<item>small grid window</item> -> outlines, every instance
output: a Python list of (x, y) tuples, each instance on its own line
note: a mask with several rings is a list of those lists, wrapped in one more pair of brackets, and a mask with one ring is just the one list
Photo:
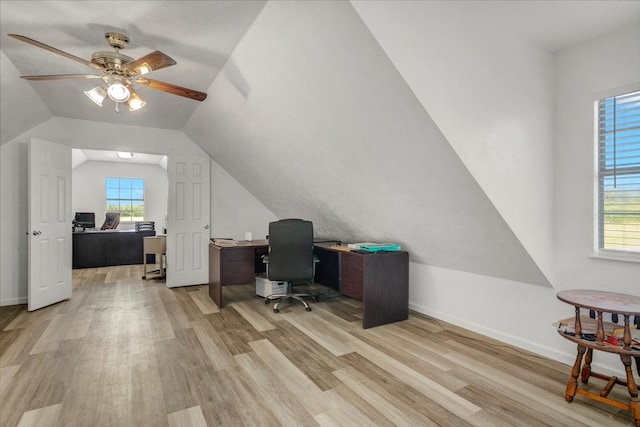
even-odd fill
[(598, 211), (599, 249), (619, 251), (640, 254), (640, 91), (598, 100), (597, 104), (598, 176), (599, 174), (598, 196), (599, 212)]
[(136, 178), (107, 178), (106, 183), (106, 212), (119, 212), (121, 221), (129, 222), (144, 221), (144, 180)]

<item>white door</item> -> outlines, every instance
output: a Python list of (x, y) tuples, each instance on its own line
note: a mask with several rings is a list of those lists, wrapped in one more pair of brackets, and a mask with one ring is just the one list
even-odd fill
[(209, 225), (210, 211), (210, 158), (178, 156), (168, 156), (168, 181), (167, 244), (166, 285), (172, 287), (204, 284), (208, 282), (208, 248), (210, 237)]
[(28, 242), (28, 310), (32, 311), (70, 298), (72, 291), (72, 225), (71, 202), (71, 148), (65, 145), (32, 138), (29, 144), (28, 164), (29, 172), (29, 204), (28, 213), (29, 219)]

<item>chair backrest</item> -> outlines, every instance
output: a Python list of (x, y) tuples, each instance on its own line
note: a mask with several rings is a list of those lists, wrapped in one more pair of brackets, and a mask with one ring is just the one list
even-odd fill
[(313, 222), (297, 219), (285, 219), (279, 221), (271, 222), (269, 226), (267, 275), (270, 281), (283, 281), (295, 283), (307, 283), (313, 280), (314, 270), (314, 257), (313, 253), (314, 247)]
[(101, 230), (111, 229), (115, 229), (118, 227), (120, 219), (120, 213), (118, 212), (107, 212), (106, 215), (105, 221), (101, 228)]

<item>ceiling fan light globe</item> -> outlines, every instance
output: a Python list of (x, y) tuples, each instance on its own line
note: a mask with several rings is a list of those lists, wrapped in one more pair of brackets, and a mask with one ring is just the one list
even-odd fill
[(107, 91), (109, 98), (115, 102), (124, 102), (128, 100), (130, 96), (130, 92), (127, 87), (119, 83), (115, 83), (110, 85)]
[(103, 101), (107, 95), (105, 89), (100, 86), (97, 86), (92, 89), (88, 91), (84, 91), (85, 95), (95, 103), (99, 106), (101, 107)]
[(146, 105), (146, 102), (140, 98), (137, 94), (133, 93), (132, 93), (127, 103), (129, 107), (129, 111), (135, 111), (140, 109)]

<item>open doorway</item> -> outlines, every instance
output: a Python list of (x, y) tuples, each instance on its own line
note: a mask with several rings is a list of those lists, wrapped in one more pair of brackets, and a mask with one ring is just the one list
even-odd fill
[[(135, 229), (135, 223), (141, 221), (153, 221), (157, 232), (164, 234), (166, 228), (167, 206), (167, 156), (163, 155), (136, 153), (119, 153), (115, 151), (80, 149), (73, 148), (72, 153), (72, 212), (91, 212), (95, 214), (96, 227), (100, 228), (106, 218), (106, 212), (121, 208), (123, 213), (117, 228), (125, 231)], [(134, 188), (126, 189), (127, 184)]]

